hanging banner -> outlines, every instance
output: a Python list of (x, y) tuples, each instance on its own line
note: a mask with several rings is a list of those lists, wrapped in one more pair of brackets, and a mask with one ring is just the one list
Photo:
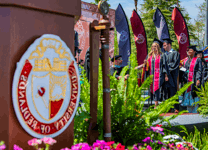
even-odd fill
[(187, 58), (187, 52), (186, 54), (187, 48), (190, 44), (189, 38), (189, 34), (185, 19), (184, 18), (182, 14), (178, 8), (176, 6), (173, 10), (172, 15), (172, 19), (174, 22), (174, 30), (178, 41), (179, 47), (180, 58), (181, 60), (185, 58), (186, 56)]
[(13, 82), (13, 87), (12, 91), (13, 103), (16, 115), (21, 125), (27, 133), (34, 137), (38, 138), (42, 138), (46, 136), (53, 137), (57, 136), (63, 132), (69, 125), (72, 121), (76, 112), (79, 103), (80, 91), (80, 80), (79, 76), (78, 67), (74, 58), (70, 50), (65, 43), (61, 38), (55, 35), (49, 34), (45, 34), (39, 38), (29, 47), (20, 60), (17, 64)]
[(134, 10), (132, 13), (132, 15), (130, 19), (133, 32), (136, 46), (137, 50), (137, 57), (138, 65), (144, 64), (143, 63), (148, 53), (147, 45), (147, 41), (145, 29), (141, 19), (137, 12)]
[[(163, 42), (163, 39), (170, 38), (168, 27), (168, 25), (167, 24), (164, 16), (159, 8), (157, 8), (155, 12), (153, 17), (153, 21), (155, 25), (157, 31), (158, 39)], [(165, 51), (162, 46), (161, 50), (164, 54)]]
[(117, 32), (117, 36), (119, 51), (119, 55), (123, 55), (122, 56), (123, 61), (121, 66), (123, 67), (128, 65), (129, 57), (131, 53), (131, 49), (130, 34), (129, 28), (128, 21), (126, 17), (126, 15), (121, 5), (122, 4), (119, 4), (115, 12), (115, 25)]

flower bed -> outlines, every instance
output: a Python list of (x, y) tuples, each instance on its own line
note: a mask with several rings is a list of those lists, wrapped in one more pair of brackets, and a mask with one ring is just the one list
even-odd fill
[[(144, 139), (139, 143), (135, 144), (134, 145), (130, 147), (126, 147), (120, 143), (115, 143), (114, 141), (108, 142), (103, 141), (105, 140), (96, 140), (96, 142), (94, 142), (92, 146), (91, 146), (86, 143), (79, 143), (75, 145), (72, 146), (71, 149), (66, 147), (67, 148), (63, 148), (60, 150), (198, 150), (192, 144), (192, 143), (184, 141), (182, 138), (177, 135), (173, 135), (163, 136), (164, 135), (163, 128), (161, 128), (161, 125), (156, 125), (158, 126), (148, 128), (147, 131), (149, 135), (149, 136)], [(29, 145), (34, 147), (37, 150), (49, 150), (51, 145), (55, 144), (57, 141), (51, 138), (49, 138), (45, 137), (41, 139), (37, 139), (35, 138), (33, 139), (28, 141)], [(3, 141), (0, 144), (0, 150), (4, 150), (6, 147)], [(13, 149), (16, 150), (23, 150), (22, 148), (16, 145), (14, 145)], [(45, 148), (41, 148), (38, 146), (42, 143), (43, 143), (45, 144)]]

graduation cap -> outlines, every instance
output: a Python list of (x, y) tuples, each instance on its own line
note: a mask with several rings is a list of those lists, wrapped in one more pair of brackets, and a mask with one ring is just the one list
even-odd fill
[(169, 38), (165, 38), (164, 40), (163, 38), (163, 43), (167, 43), (170, 44), (174, 41)]
[(202, 50), (197, 50), (196, 53), (198, 54), (202, 53), (202, 55), (204, 51)]
[(154, 37), (153, 43), (155, 43), (159, 44), (160, 48), (162, 47), (163, 43), (163, 42), (155, 38)]
[(187, 47), (189, 48), (187, 49), (192, 49), (197, 52), (196, 46), (198, 45), (192, 45)]
[(118, 55), (114, 56), (111, 60), (113, 63), (115, 59), (116, 60), (121, 57), (123, 56), (121, 55)]

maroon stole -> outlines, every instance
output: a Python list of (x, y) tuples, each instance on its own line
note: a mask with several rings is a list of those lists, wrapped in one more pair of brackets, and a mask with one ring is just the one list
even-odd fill
[[(188, 79), (188, 83), (189, 82), (193, 81), (194, 72), (194, 68), (197, 60), (197, 57), (194, 57), (191, 61), (189, 69)], [(189, 89), (188, 87), (187, 92), (191, 91), (191, 86), (189, 86)]]
[[(153, 79), (154, 84), (154, 88), (153, 90), (153, 85), (152, 83), (150, 87), (151, 93), (152, 93), (159, 89), (160, 77), (159, 79), (160, 75), (160, 55), (157, 55), (155, 59), (155, 63), (154, 67), (155, 65), (154, 72), (154, 81)], [(152, 55), (148, 60), (149, 65), (150, 69), (150, 75), (153, 73), (151, 72), (152, 66), (151, 67), (152, 63)]]

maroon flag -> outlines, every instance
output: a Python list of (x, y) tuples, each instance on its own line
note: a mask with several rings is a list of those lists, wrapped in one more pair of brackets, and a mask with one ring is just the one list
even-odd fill
[(146, 34), (144, 26), (140, 17), (135, 10), (134, 10), (130, 19), (133, 32), (136, 46), (137, 50), (137, 57), (138, 65), (141, 65), (146, 57), (148, 52), (147, 47), (147, 41)]
[(186, 51), (188, 46), (189, 46), (190, 42), (189, 41), (189, 34), (185, 19), (184, 18), (182, 14), (178, 8), (176, 6), (173, 10), (172, 15), (172, 19), (174, 22), (174, 30), (178, 41), (179, 47), (180, 59), (183, 59), (188, 56), (187, 55)]

